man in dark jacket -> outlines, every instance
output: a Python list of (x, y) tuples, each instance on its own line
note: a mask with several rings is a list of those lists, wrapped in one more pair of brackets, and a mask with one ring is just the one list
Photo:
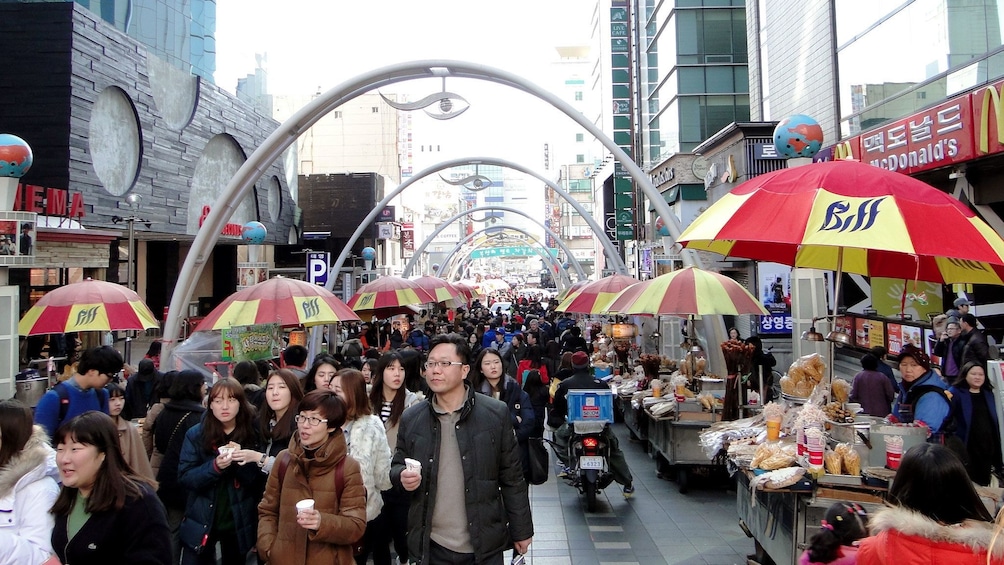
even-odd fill
[(989, 344), (985, 335), (977, 328), (978, 322), (974, 315), (965, 312), (960, 319), (961, 336), (956, 341), (952, 348), (952, 353), (956, 355), (958, 366), (961, 367), (967, 363), (972, 362), (978, 363), (986, 370), (987, 362), (990, 358)]
[[(554, 440), (559, 447), (556, 451), (560, 460), (566, 452), (573, 430), (566, 420), (568, 413), (567, 395), (570, 390), (609, 390), (609, 386), (594, 378), (590, 373), (589, 357), (585, 352), (580, 351), (573, 354), (571, 360), (573, 371), (572, 376), (561, 381), (554, 396), (553, 405), (548, 417), (548, 425), (555, 429)], [(622, 452), (619, 448), (619, 441), (607, 425), (603, 432), (610, 449), (608, 464), (616, 482), (622, 485), (625, 498), (630, 497), (634, 491), (632, 475)], [(567, 466), (569, 462), (562, 460), (562, 464)]]
[[(533, 529), (527, 487), (524, 480), (508, 408), (504, 403), (483, 395), (477, 395), (465, 381), (470, 370), (469, 347), (466, 339), (457, 334), (442, 334), (432, 338), (425, 374), (431, 394), (429, 399), (411, 407), (402, 416), (391, 471), (392, 483), (413, 493), (408, 520), (409, 562), (421, 565), (445, 563), (502, 563), (502, 552), (512, 546), (519, 553), (526, 553), (532, 539)], [(414, 460), (422, 466), (416, 470)]]

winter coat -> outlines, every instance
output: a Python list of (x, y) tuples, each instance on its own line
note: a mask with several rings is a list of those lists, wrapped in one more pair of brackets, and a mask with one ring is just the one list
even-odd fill
[[(507, 405), (510, 412), (511, 424), (520, 443), (525, 443), (531, 436), (534, 425), (535, 415), (534, 410), (528, 394), (522, 390), (514, 379), (506, 376), (499, 399)], [(482, 382), (481, 390), (476, 391), (492, 398), (491, 385), (486, 381)]]
[(541, 380), (546, 386), (549, 382), (549, 371), (545, 363), (543, 363), (537, 368), (532, 367), (532, 362), (528, 359), (524, 359), (518, 363), (516, 374), (517, 382), (521, 385), (525, 384), (525, 372), (531, 370), (538, 370), (541, 375)]
[(365, 415), (349, 423), (349, 439), (348, 454), (359, 464), (367, 499), (366, 504), (366, 520), (371, 521), (379, 515), (384, 501), (379, 493), (392, 487), (389, 476), (391, 453), (383, 425), (378, 416)]
[(55, 461), (55, 454), (43, 429), (35, 425), (33, 434), (23, 449), (14, 455), (0, 470), (0, 565), (36, 565), (44, 562), (52, 553), (51, 536), (54, 525), (54, 516), (48, 512), (59, 494), (58, 473)]
[[(400, 426), (400, 417), (395, 425), (390, 426), (388, 422), (384, 423), (388, 444), (393, 451), (393, 446), (396, 446), (397, 442), (398, 431)], [(424, 400), (424, 395), (410, 391), (405, 389), (404, 411), (412, 406)], [(374, 407), (379, 412), (380, 407)]]
[[(972, 398), (968, 389), (962, 390), (953, 386), (950, 390), (952, 395), (951, 406), (951, 411), (955, 425), (955, 433), (962, 441), (964, 445), (968, 445), (968, 437), (970, 425), (972, 421)], [(998, 429), (998, 417), (996, 409), (996, 404), (993, 392), (987, 389), (983, 389), (982, 394), (986, 402), (991, 419), (995, 430)]]
[(957, 366), (961, 369), (966, 363), (973, 362), (979, 363), (985, 370), (987, 366), (987, 362), (990, 357), (989, 347), (989, 343), (984, 333), (977, 328), (973, 328), (970, 332), (961, 335), (955, 341), (952, 346), (952, 353), (955, 357), (957, 361)]
[(158, 494), (166, 506), (177, 509), (183, 508), (187, 498), (187, 491), (180, 486), (178, 479), (178, 468), (186, 433), (201, 421), (205, 410), (199, 403), (192, 401), (171, 401), (166, 404), (155, 420), (153, 435), (156, 451), (162, 454), (156, 475), (158, 486)]
[(157, 372), (149, 373), (136, 372), (127, 382), (125, 393), (125, 403), (121, 415), (122, 419), (129, 420), (146, 417), (149, 407), (158, 401), (154, 391), (158, 377)]
[[(467, 386), (467, 399), (461, 408), (456, 432), (465, 480), (465, 506), (470, 525), (469, 534), (477, 562), (485, 561), (511, 547), (513, 541), (527, 540), (533, 536), (533, 527), (526, 484), (519, 459), (509, 411), (505, 404), (475, 392)], [(411, 495), (412, 499), (408, 519), (408, 541), (409, 557), (415, 565), (428, 564), (430, 533), (428, 526), (432, 519), (436, 497), (440, 441), (440, 423), (434, 408), (433, 397), (405, 411), (401, 419), (401, 426), (391, 470), (391, 479), (395, 486), (401, 487), (400, 475), (405, 468), (405, 458), (412, 458), (422, 462), (422, 484)]]
[[(945, 525), (914, 511), (900, 507), (880, 509), (869, 519), (869, 528), (873, 535), (861, 541), (857, 559), (858, 565), (934, 565), (938, 564), (965, 565), (985, 565), (987, 561), (987, 551), (994, 533), (994, 524), (987, 522), (969, 521), (956, 525)], [(990, 563), (997, 565), (1004, 564), (1004, 544), (997, 540)]]
[(54, 550), (61, 563), (76, 565), (142, 564), (147, 565), (168, 565), (172, 563), (171, 537), (167, 522), (165, 509), (151, 488), (141, 483), (142, 496), (127, 499), (122, 509), (93, 513), (76, 535), (70, 540), (67, 536), (67, 515), (57, 516), (51, 539)]
[(932, 433), (939, 431), (950, 410), (950, 404), (943, 394), (933, 391), (922, 394), (916, 401), (911, 414), (902, 409), (907, 403), (909, 396), (909, 390), (919, 386), (934, 386), (943, 389), (947, 389), (946, 385), (936, 373), (930, 370), (911, 384), (904, 382), (903, 390), (899, 394), (893, 408), (893, 414), (901, 421), (905, 423), (911, 423), (917, 420), (921, 420), (927, 424)]
[[(200, 548), (205, 541), (204, 535), (212, 531), (217, 504), (227, 504), (231, 507), (236, 531), (239, 553), (244, 554), (254, 548), (257, 535), (257, 506), (261, 498), (263, 477), (256, 464), (239, 465), (235, 462), (221, 470), (216, 465), (216, 449), (208, 453), (203, 446), (202, 422), (186, 431), (178, 468), (178, 484), (189, 490), (184, 518), (179, 531), (179, 536), (183, 546), (192, 549)], [(217, 492), (221, 482), (226, 485), (227, 500), (217, 500)], [(263, 447), (260, 441), (241, 446), (241, 448), (261, 451)]]
[[(283, 481), (280, 486), (278, 465), (273, 469), (268, 478), (265, 494), (258, 506), (259, 526), (257, 543), (258, 555), (272, 565), (302, 564), (347, 565), (355, 564), (351, 545), (363, 535), (366, 525), (366, 505), (364, 487), (359, 465), (353, 458), (347, 456), (347, 447), (341, 430), (336, 430), (316, 452), (312, 460), (306, 458), (298, 435), (294, 435), (289, 448), (290, 459)], [(321, 515), (320, 528), (314, 533), (297, 525), (295, 503), (304, 499), (314, 499), (315, 508)], [(336, 495), (335, 488), (337, 464), (343, 460), (343, 488), (340, 501)]]
[(138, 429), (129, 421), (119, 417), (116, 422), (120, 446), (123, 456), (132, 469), (134, 473), (153, 482), (155, 480), (155, 476), (152, 470), (149, 459), (142, 444), (142, 440)]
[(430, 338), (420, 329), (414, 329), (409, 335), (406, 342), (416, 350), (424, 352), (428, 352), (430, 348)]

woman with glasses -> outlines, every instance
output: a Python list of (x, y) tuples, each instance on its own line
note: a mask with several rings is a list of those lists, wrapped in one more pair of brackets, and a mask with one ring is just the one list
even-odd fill
[(330, 389), (330, 383), (341, 366), (339, 362), (332, 357), (325, 355), (317, 358), (306, 375), (303, 389), (306, 394), (314, 390), (326, 390)]
[(361, 372), (353, 369), (341, 369), (332, 381), (332, 389), (345, 404), (346, 416), (342, 429), (348, 448), (348, 454), (359, 463), (366, 493), (366, 513), (367, 523), (362, 552), (355, 556), (357, 565), (365, 565), (370, 552), (374, 553), (374, 565), (390, 565), (390, 551), (387, 543), (375, 544), (379, 539), (385, 539), (381, 532), (387, 526), (378, 520), (384, 503), (380, 492), (392, 486), (389, 478), (391, 454), (384, 428), (380, 419), (372, 414), (364, 380)]
[(224, 564), (244, 565), (248, 552), (255, 546), (257, 523), (257, 505), (261, 496), (264, 477), (254, 459), (247, 456), (247, 450), (261, 451), (263, 442), (254, 420), (254, 408), (247, 402), (242, 384), (231, 378), (223, 378), (210, 389), (208, 399), (209, 409), (202, 421), (186, 432), (178, 469), (178, 482), (189, 491), (185, 516), (180, 528), (183, 565), (216, 564), (216, 544), (220, 544)]
[[(334, 392), (327, 390), (315, 390), (304, 396), (295, 419), (298, 431), (293, 437), (288, 450), (281, 452), (269, 476), (265, 494), (259, 506), (259, 528), (257, 544), (259, 557), (271, 565), (302, 564), (353, 564), (353, 544), (363, 536), (366, 523), (366, 495), (359, 464), (348, 455), (348, 447), (341, 429), (346, 413), (344, 404)], [(297, 502), (312, 499), (312, 507), (297, 510)]]
[[(379, 358), (369, 399), (373, 410), (383, 423), (390, 449), (397, 445), (397, 434), (400, 417), (407, 408), (422, 401), (424, 397), (405, 388), (406, 373), (400, 352), (390, 352)], [(410, 504), (410, 495), (402, 489), (394, 487), (381, 492), (384, 505), (378, 521), (386, 526), (380, 530), (384, 535), (380, 538), (372, 541), (374, 549), (374, 557), (392, 541), (401, 563), (407, 563), (407, 517)], [(413, 357), (418, 360), (418, 354)]]

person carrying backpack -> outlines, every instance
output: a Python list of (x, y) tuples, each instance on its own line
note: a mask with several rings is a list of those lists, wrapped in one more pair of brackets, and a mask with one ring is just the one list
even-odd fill
[(422, 329), (417, 327), (410, 332), (406, 342), (417, 350), (423, 352), (429, 351), (430, 340), (428, 336), (424, 333)]
[(121, 371), (124, 363), (121, 353), (109, 346), (99, 346), (83, 352), (78, 363), (76, 373), (68, 380), (58, 384), (43, 395), (36, 408), (34, 419), (35, 423), (43, 427), (50, 438), (55, 438), (55, 432), (63, 422), (83, 413), (94, 410), (108, 414), (108, 393), (103, 388), (111, 379)]

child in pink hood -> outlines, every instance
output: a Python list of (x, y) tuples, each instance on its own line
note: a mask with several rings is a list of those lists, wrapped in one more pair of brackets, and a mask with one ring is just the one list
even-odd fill
[(840, 565), (854, 565), (857, 561), (857, 542), (867, 536), (867, 513), (860, 505), (853, 503), (838, 502), (829, 507), (820, 525), (820, 530), (811, 538), (809, 546), (799, 559), (799, 565), (815, 565), (819, 564)]

